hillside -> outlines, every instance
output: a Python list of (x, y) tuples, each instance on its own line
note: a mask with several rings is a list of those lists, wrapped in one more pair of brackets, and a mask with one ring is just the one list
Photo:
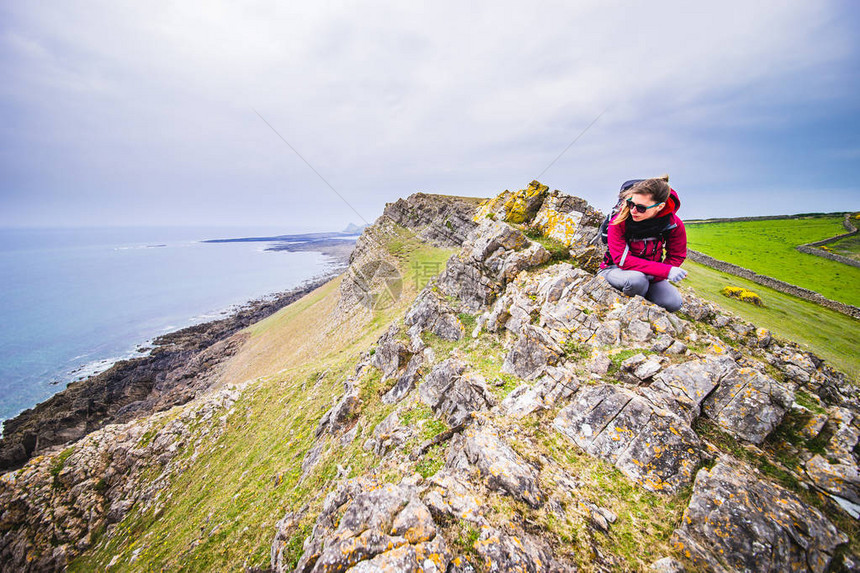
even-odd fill
[(601, 252), (590, 244), (603, 217), (584, 202), (534, 183), (484, 202), (420, 194), (392, 203), (358, 241), (346, 272), (283, 309), (236, 334), (235, 347), (192, 401), (146, 417), (110, 424), (65, 447), (43, 453), (0, 479), (0, 561), (3, 570), (370, 571), (643, 571), (654, 565), (656, 571), (853, 570), (860, 566), (858, 443), (860, 436), (860, 397), (856, 386), (817, 357), (686, 292), (683, 318), (616, 291), (592, 274)]

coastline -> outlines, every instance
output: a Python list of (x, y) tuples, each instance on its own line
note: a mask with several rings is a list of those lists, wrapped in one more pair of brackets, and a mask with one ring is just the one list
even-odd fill
[[(239, 331), (281, 309), (340, 274), (347, 265), (352, 245), (314, 245), (312, 240), (308, 246), (297, 244), (303, 250), (317, 251), (332, 258), (332, 265), (324, 272), (303, 282), (291, 289), (262, 296), (222, 311), (223, 317), (190, 325), (135, 345), (134, 357), (119, 359), (107, 365), (97, 373), (81, 378), (81, 367), (69, 373), (71, 381), (66, 387), (42, 402), (3, 421), (0, 437), (0, 473), (22, 466), (30, 458), (44, 451), (76, 440), (109, 423), (122, 423), (187, 402), (212, 385), (219, 365), (238, 351), (243, 339)], [(274, 250), (294, 250), (279, 244)]]

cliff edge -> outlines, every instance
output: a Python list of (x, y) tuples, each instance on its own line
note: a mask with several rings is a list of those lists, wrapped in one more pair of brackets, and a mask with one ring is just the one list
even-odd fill
[(592, 273), (601, 251), (593, 242), (602, 216), (583, 201), (535, 183), (478, 204), (465, 199), (417, 194), (394, 203), (361, 235), (346, 273), (243, 332), (240, 348), (224, 362), (220, 390), (144, 419), (104, 427), (60, 451), (48, 452), (0, 478), (0, 556), (4, 570), (146, 570), (159, 567), (195, 570), (366, 571), (848, 571), (860, 568), (860, 477), (860, 396), (855, 385), (815, 356), (686, 292), (683, 312), (673, 315), (639, 297), (627, 298)]

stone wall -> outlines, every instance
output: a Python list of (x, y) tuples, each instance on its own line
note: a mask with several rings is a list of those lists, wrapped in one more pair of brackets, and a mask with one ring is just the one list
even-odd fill
[(822, 240), (798, 246), (796, 248), (799, 252), (821, 257), (852, 266), (860, 268), (860, 261), (840, 255), (822, 250), (818, 247), (836, 242), (843, 239), (857, 234), (858, 230), (851, 221), (851, 214), (846, 212), (843, 222), (843, 227), (849, 232)]
[(699, 252), (688, 249), (688, 258), (693, 261), (730, 274), (749, 280), (778, 291), (798, 297), (860, 320), (860, 308), (829, 299), (813, 291), (784, 282), (765, 275), (761, 275), (743, 267), (719, 260)]

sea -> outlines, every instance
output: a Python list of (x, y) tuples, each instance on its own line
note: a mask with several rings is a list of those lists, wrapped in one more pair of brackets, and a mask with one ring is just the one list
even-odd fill
[(296, 232), (289, 229), (221, 227), (136, 227), (132, 228), (0, 229), (0, 423), (52, 396), (69, 383), (104, 370), (118, 360), (143, 355), (154, 337), (191, 325), (221, 318), (246, 302), (291, 289), (338, 266), (335, 260), (315, 252), (268, 251), (269, 242), (246, 242), (208, 243), (204, 240), (252, 237), (270, 237)]

